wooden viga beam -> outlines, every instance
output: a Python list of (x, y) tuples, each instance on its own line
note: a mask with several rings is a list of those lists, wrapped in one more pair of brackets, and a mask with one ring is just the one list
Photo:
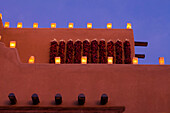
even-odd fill
[(135, 54), (135, 57), (144, 59), (145, 58), (145, 54)]
[(139, 42), (135, 41), (135, 46), (143, 46), (147, 47), (148, 46), (148, 42)]

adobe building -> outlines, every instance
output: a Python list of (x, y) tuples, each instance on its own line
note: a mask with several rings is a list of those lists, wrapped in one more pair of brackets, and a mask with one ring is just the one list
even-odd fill
[(160, 59), (160, 65), (138, 65), (138, 58), (144, 58), (146, 55), (135, 54), (134, 46), (147, 46), (147, 42), (135, 42), (133, 32), (129, 23), (126, 29), (112, 29), (111, 24), (108, 24), (108, 28), (102, 29), (97, 29), (91, 28), (93, 24), (88, 24), (86, 28), (74, 28), (72, 23), (69, 24), (69, 28), (56, 28), (56, 24), (52, 24), (50, 28), (38, 28), (38, 24), (34, 24), (33, 28), (23, 28), (21, 23), (18, 24), (17, 28), (10, 28), (8, 23), (2, 24), (2, 16), (1, 14), (0, 23), (0, 104), (0, 113), (11, 112), (11, 113), (28, 112), (67, 113), (78, 113), (83, 112), (91, 113), (95, 112), (100, 113), (170, 113), (170, 65), (164, 65), (164, 58)]

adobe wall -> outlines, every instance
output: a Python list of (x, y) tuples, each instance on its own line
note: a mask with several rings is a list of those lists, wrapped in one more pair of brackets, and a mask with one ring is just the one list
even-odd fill
[[(70, 39), (72, 39), (74, 41), (78, 39), (80, 39), (82, 41), (86, 40), (84, 39), (89, 39), (90, 41), (94, 39), (97, 39), (99, 42), (101, 39), (105, 39), (107, 43), (110, 39), (115, 42), (116, 42), (118, 38), (120, 40), (123, 42), (127, 39), (130, 41), (132, 54), (132, 59), (135, 55), (134, 48), (134, 41), (133, 30), (131, 29), (95, 29), (79, 28), (75, 28), (71, 29), (67, 28), (2, 28), (1, 26), (2, 30), (2, 40), (0, 40), (0, 42), (6, 43), (5, 44), (8, 48), (9, 46), (10, 41), (16, 41), (16, 47), (18, 51), (19, 55), (21, 59), (21, 62), (26, 63), (27, 63), (30, 56), (35, 56), (36, 60), (36, 63), (49, 63), (49, 55), (50, 41), (54, 39), (54, 38), (57, 39), (58, 42), (63, 39), (63, 40), (67, 41)], [(123, 60), (124, 58), (124, 53), (123, 55)]]
[(54, 106), (54, 97), (56, 93), (61, 93), (63, 99), (63, 103), (58, 107), (77, 107), (76, 103), (77, 97), (80, 93), (84, 93), (86, 97), (86, 104), (82, 107), (101, 107), (101, 105), (98, 105), (100, 98), (101, 94), (106, 93), (109, 97), (109, 101), (107, 105), (104, 105), (104, 107), (115, 106), (125, 106), (126, 108), (125, 113), (169, 113), (170, 111), (169, 107), (170, 103), (170, 89), (169, 91), (170, 83), (170, 65), (149, 65), (115, 64), (111, 65), (105, 64), (89, 64), (85, 65), (77, 64), (63, 64), (59, 65), (51, 64), (33, 64), (21, 63), (19, 60), (19, 56), (16, 49), (6, 48), (3, 43), (0, 43), (0, 89), (1, 93), (0, 96), (0, 106), (9, 106), (8, 94), (12, 92), (16, 95), (18, 102), (15, 106), (31, 106), (31, 95), (36, 92), (40, 98), (40, 104), (35, 106)]

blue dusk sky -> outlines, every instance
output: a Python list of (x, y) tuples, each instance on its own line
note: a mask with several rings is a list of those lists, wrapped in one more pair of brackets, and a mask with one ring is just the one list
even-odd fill
[(50, 28), (50, 23), (55, 22), (58, 28), (66, 28), (69, 22), (73, 22), (75, 24), (75, 28), (86, 28), (86, 23), (90, 22), (93, 23), (93, 28), (106, 28), (106, 23), (112, 23), (114, 28), (122, 29), (126, 27), (126, 23), (128, 22), (132, 23), (132, 26), (134, 31), (134, 35), (135, 41), (145, 41), (149, 42), (148, 47), (135, 47), (135, 54), (144, 54), (146, 55), (145, 59), (140, 59), (139, 62), (141, 64), (158, 64), (158, 57), (165, 57), (165, 63), (170, 65), (170, 4), (170, 0), (0, 0), (0, 11), (3, 15), (3, 23), (10, 22), (10, 27), (16, 27), (18, 22), (23, 22), (23, 27), (31, 28), (34, 22), (39, 22), (39, 28)]

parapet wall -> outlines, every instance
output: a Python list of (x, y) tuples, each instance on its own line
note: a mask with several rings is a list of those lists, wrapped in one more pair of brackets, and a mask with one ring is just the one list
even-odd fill
[[(99, 41), (104, 38), (106, 42), (110, 40), (114, 41), (115, 43), (118, 39), (123, 42), (127, 39), (128, 39), (131, 45), (131, 55), (132, 59), (135, 55), (134, 48), (134, 41), (133, 30), (131, 29), (97, 29), (77, 28), (5, 28), (1, 27), (2, 31), (2, 37), (1, 42), (5, 43), (5, 44), (8, 48), (9, 46), (10, 41), (16, 41), (16, 47), (18, 51), (22, 63), (27, 63), (30, 56), (35, 56), (36, 60), (36, 63), (49, 63), (49, 58), (50, 44), (51, 40), (55, 39), (59, 42), (61, 40), (65, 40), (66, 42), (70, 39), (71, 39), (75, 42), (78, 38), (79, 39), (83, 42), (85, 39), (89, 39), (91, 41), (96, 38), (98, 42)], [(124, 53), (123, 55), (123, 61), (124, 59)]]

